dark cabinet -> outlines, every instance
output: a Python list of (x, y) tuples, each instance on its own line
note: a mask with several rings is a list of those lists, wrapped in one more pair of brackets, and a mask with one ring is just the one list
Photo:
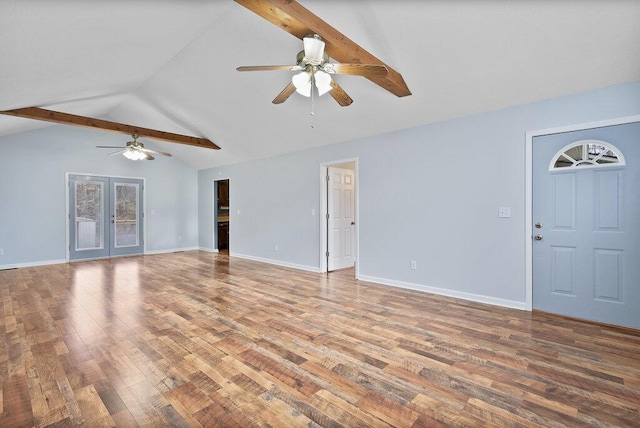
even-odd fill
[(218, 214), (228, 215), (229, 205), (229, 184), (228, 180), (217, 181), (217, 194)]
[(218, 222), (217, 234), (218, 238), (218, 249), (221, 250), (228, 249), (229, 241), (229, 222)]

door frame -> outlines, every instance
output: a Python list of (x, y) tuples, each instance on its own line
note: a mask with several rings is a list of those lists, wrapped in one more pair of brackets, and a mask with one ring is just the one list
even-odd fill
[(135, 177), (103, 174), (97, 173), (91, 173), (65, 172), (65, 258), (66, 262), (70, 262), (70, 213), (70, 176), (74, 175), (78, 175), (122, 179), (127, 179), (142, 180), (144, 190), (142, 200), (143, 207), (142, 205), (143, 243), (143, 254), (146, 254), (146, 248), (147, 241), (146, 237), (147, 231), (146, 217), (147, 219), (146, 210), (147, 205), (146, 202), (147, 193), (146, 188), (146, 178), (142, 177)]
[(320, 208), (319, 215), (320, 237), (319, 258), (320, 272), (324, 273), (328, 272), (328, 268), (327, 259), (325, 255), (328, 250), (327, 225), (326, 216), (328, 212), (327, 195), (328, 197), (328, 184), (326, 179), (329, 167), (333, 167), (348, 163), (354, 163), (355, 190), (354, 199), (354, 217), (355, 225), (354, 229), (355, 269), (355, 278), (359, 279), (359, 263), (360, 259), (359, 242), (359, 190), (360, 186), (359, 181), (359, 158), (350, 158), (322, 163), (320, 165)]
[(629, 116), (563, 126), (529, 131), (526, 132), (525, 145), (525, 309), (532, 312), (533, 298), (533, 230), (532, 225), (533, 211), (533, 141), (535, 137), (569, 132), (586, 130), (631, 123), (640, 122), (640, 115)]

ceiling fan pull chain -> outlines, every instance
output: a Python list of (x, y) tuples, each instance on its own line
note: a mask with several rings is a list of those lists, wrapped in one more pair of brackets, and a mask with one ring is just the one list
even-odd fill
[(314, 119), (314, 114), (315, 92), (315, 68), (312, 68), (311, 73), (311, 91), (310, 95), (311, 101), (311, 110), (310, 114), (311, 118), (311, 123), (310, 127), (314, 129), (313, 117)]

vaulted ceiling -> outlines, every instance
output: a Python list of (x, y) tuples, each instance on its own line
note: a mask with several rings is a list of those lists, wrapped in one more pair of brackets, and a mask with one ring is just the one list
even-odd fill
[[(399, 98), (362, 77), (339, 75), (334, 78), (354, 100), (352, 106), (340, 107), (328, 94), (314, 101), (294, 93), (285, 103), (276, 106), (270, 102), (291, 80), (291, 71), (237, 72), (236, 66), (294, 64), (301, 41), (232, 0), (55, 0), (4, 0), (0, 2), (0, 111), (34, 106), (209, 139), (222, 148), (218, 151), (149, 140), (154, 147), (170, 152), (198, 169), (228, 164), (329, 144), (631, 81), (640, 80), (640, 2), (631, 0), (578, 1), (419, 0), (299, 0), (302, 5), (402, 74), (413, 95)], [(0, 115), (0, 136), (51, 125), (50, 123)]]

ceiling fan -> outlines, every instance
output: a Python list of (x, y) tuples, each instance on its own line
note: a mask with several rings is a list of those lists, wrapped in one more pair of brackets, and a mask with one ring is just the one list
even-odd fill
[(388, 73), (387, 66), (375, 64), (348, 64), (330, 63), (328, 54), (324, 52), (325, 44), (320, 35), (312, 34), (303, 38), (304, 49), (297, 54), (296, 65), (250, 66), (239, 66), (236, 71), (252, 71), (285, 70), (300, 72), (293, 75), (292, 80), (272, 102), (276, 104), (284, 103), (293, 92), (297, 92), (306, 97), (312, 97), (316, 92), (320, 96), (328, 92), (341, 106), (349, 106), (354, 100), (332, 79), (331, 74), (357, 75), (369, 78), (376, 78), (385, 77)]
[(171, 157), (172, 155), (169, 153), (148, 149), (144, 148), (143, 143), (137, 141), (138, 135), (136, 134), (132, 134), (133, 141), (126, 142), (126, 147), (112, 146), (95, 146), (98, 148), (113, 148), (122, 149), (109, 154), (111, 156), (121, 154), (131, 160), (152, 160), (156, 159), (151, 154)]

